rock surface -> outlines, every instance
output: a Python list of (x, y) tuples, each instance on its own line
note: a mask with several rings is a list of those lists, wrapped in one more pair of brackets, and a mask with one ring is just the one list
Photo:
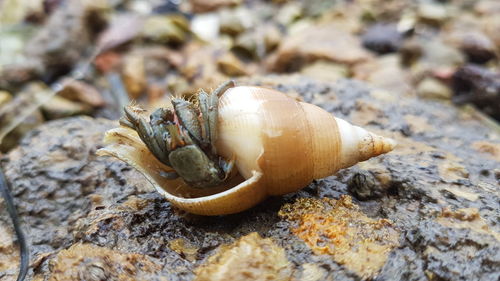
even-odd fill
[[(153, 189), (138, 172), (118, 160), (96, 156), (95, 151), (102, 146), (102, 133), (118, 124), (107, 120), (78, 117), (49, 122), (28, 134), (19, 147), (3, 157), (1, 163), (11, 187), (30, 245), (31, 263), (29, 277), (33, 280), (183, 280), (228, 280), (224, 272), (224, 264), (247, 263), (249, 267), (235, 267), (230, 276), (250, 276), (249, 280), (351, 280), (496, 280), (500, 277), (500, 228), (498, 224), (498, 186), (500, 179), (500, 134), (472, 113), (460, 111), (450, 105), (395, 96), (351, 80), (340, 80), (336, 83), (322, 83), (300, 76), (269, 76), (238, 81), (239, 83), (272, 87), (322, 107), (338, 116), (383, 135), (395, 138), (399, 144), (395, 151), (349, 168), (334, 176), (317, 180), (299, 192), (270, 199), (250, 210), (236, 215), (213, 217), (195, 216), (176, 210)], [(0, 280), (14, 280), (17, 273), (15, 263), (3, 261), (17, 259), (9, 219), (3, 214), (0, 218)], [(360, 257), (374, 262), (352, 263)], [(230, 253), (236, 253), (242, 261), (233, 260)], [(308, 234), (306, 229), (316, 229), (318, 233)]]

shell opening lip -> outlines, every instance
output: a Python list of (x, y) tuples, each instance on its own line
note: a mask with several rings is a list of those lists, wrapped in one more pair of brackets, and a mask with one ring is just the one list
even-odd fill
[(168, 199), (171, 198), (178, 202), (182, 202), (187, 203), (196, 202), (202, 200), (208, 200), (219, 199), (227, 196), (239, 189), (243, 189), (247, 188), (252, 185), (257, 183), (262, 177), (262, 173), (257, 171), (253, 171), (251, 177), (245, 180), (241, 178), (243, 181), (236, 185), (228, 188), (224, 191), (220, 192), (210, 195), (196, 197), (190, 198), (179, 196), (174, 195), (168, 192), (162, 188), (158, 188), (156, 183), (152, 183), (159, 192)]
[(129, 128), (119, 127), (106, 132), (104, 140), (105, 147), (98, 150), (96, 155), (105, 156), (113, 156), (125, 162), (139, 171), (153, 186), (156, 190), (168, 199), (184, 203), (196, 202), (202, 200), (213, 200), (222, 198), (228, 196), (236, 190), (246, 190), (251, 186), (257, 183), (263, 176), (260, 171), (252, 171), (251, 176), (245, 179), (238, 173), (234, 176), (225, 184), (221, 186), (203, 190), (189, 187), (182, 179), (168, 180), (161, 176), (160, 171), (167, 171), (172, 169), (157, 160), (144, 145), (136, 133)]

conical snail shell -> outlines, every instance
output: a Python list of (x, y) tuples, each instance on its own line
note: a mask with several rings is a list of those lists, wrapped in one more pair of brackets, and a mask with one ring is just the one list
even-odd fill
[(216, 146), (220, 154), (227, 159), (235, 157), (239, 175), (235, 177), (226, 185), (212, 189), (195, 189), (188, 186), (181, 180), (168, 180), (161, 176), (161, 170), (167, 171), (171, 168), (160, 163), (148, 150), (133, 130), (121, 127), (107, 132), (105, 139), (107, 146), (98, 152), (102, 155), (112, 155), (121, 159), (138, 169), (173, 205), (192, 213), (204, 215), (216, 215), (240, 212), (253, 206), (272, 195), (279, 195), (294, 192), (304, 187), (314, 179), (321, 178), (331, 175), (340, 169), (348, 167), (372, 157), (391, 151), (396, 144), (393, 140), (381, 137), (333, 116), (319, 107), (292, 99), (280, 92), (265, 88), (241, 86), (228, 89), (219, 100), (218, 140)]

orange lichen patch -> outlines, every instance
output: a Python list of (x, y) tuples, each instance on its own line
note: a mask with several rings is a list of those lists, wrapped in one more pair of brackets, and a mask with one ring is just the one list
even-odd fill
[(417, 133), (421, 133), (431, 131), (435, 130), (434, 129), (434, 127), (429, 124), (426, 118), (419, 116), (408, 114), (404, 116), (405, 121), (407, 122), (413, 132)]
[(0, 272), (7, 271), (5, 270), (10, 269), (17, 268), (19, 263), (19, 254), (18, 247), (14, 243), (13, 239), (14, 235), (9, 227), (2, 222), (0, 222)]
[(195, 261), (198, 252), (198, 248), (194, 246), (185, 240), (181, 238), (177, 239), (176, 239), (169, 241), (169, 247), (174, 251), (183, 256), (188, 260), (192, 262)]
[(447, 208), (444, 208), (441, 213), (436, 220), (440, 224), (447, 227), (458, 228), (462, 229), (467, 228), (475, 232), (486, 234), (493, 236), (495, 239), (500, 241), (500, 234), (494, 231), (489, 227), (484, 219), (479, 215), (478, 209), (474, 208), (466, 208), (460, 209), (453, 211)]
[(390, 221), (385, 219), (376, 220), (368, 217), (360, 211), (358, 206), (353, 204), (350, 196), (343, 196), (338, 200), (326, 198), (321, 200), (310, 198), (301, 198), (292, 204), (285, 204), (278, 214), (288, 220), (297, 222), (298, 226), (291, 231), (302, 239), (318, 255), (325, 254), (332, 255), (335, 261), (353, 271), (364, 278), (374, 277), (385, 263), (389, 253), (398, 243), (399, 234)]
[(75, 244), (68, 249), (60, 251), (53, 261), (51, 261), (51, 274), (49, 278), (50, 281), (65, 280), (121, 280), (125, 281), (140, 280), (152, 280), (153, 276), (157, 280), (168, 280), (167, 278), (163, 279), (158, 279), (157, 272), (162, 269), (162, 264), (154, 261), (154, 260), (144, 255), (129, 253), (123, 253), (89, 244)]
[(208, 280), (212, 281), (223, 280), (285, 280), (291, 280), (292, 271), (289, 263), (286, 257), (284, 249), (278, 246), (270, 239), (265, 239), (256, 233), (252, 233), (241, 238), (233, 244), (226, 246), (221, 246), (217, 254), (209, 258), (205, 265), (200, 266), (195, 270), (196, 276), (195, 281), (201, 281)]
[(478, 151), (493, 159), (497, 161), (500, 161), (500, 143), (493, 143), (485, 141), (477, 141), (472, 144), (472, 147)]

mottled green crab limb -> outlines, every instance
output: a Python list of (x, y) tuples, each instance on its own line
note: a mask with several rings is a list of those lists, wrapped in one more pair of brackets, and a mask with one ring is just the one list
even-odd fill
[(172, 100), (173, 109), (159, 108), (151, 114), (149, 122), (144, 117), (145, 111), (133, 106), (125, 107), (125, 117), (119, 121), (124, 126), (134, 129), (150, 151), (161, 162), (173, 168), (175, 172), (164, 173), (166, 178), (173, 179), (179, 176), (183, 178), (186, 183), (196, 188), (208, 188), (222, 184), (230, 175), (234, 166), (234, 158), (227, 161), (216, 153), (215, 144), (217, 136), (218, 102), (220, 96), (228, 89), (235, 86), (233, 81), (228, 81), (220, 86), (209, 95), (202, 90), (198, 97), (198, 104), (196, 105), (184, 99), (176, 98)]
[(168, 134), (165, 126), (159, 123), (157, 118), (155, 118), (158, 114), (159, 109), (151, 115), (152, 122), (148, 122), (143, 115), (147, 112), (135, 106), (128, 106), (124, 108), (125, 116), (120, 119), (120, 124), (135, 130), (150, 151), (163, 163), (170, 166), (170, 163), (168, 157), (168, 150), (165, 144), (168, 140)]

